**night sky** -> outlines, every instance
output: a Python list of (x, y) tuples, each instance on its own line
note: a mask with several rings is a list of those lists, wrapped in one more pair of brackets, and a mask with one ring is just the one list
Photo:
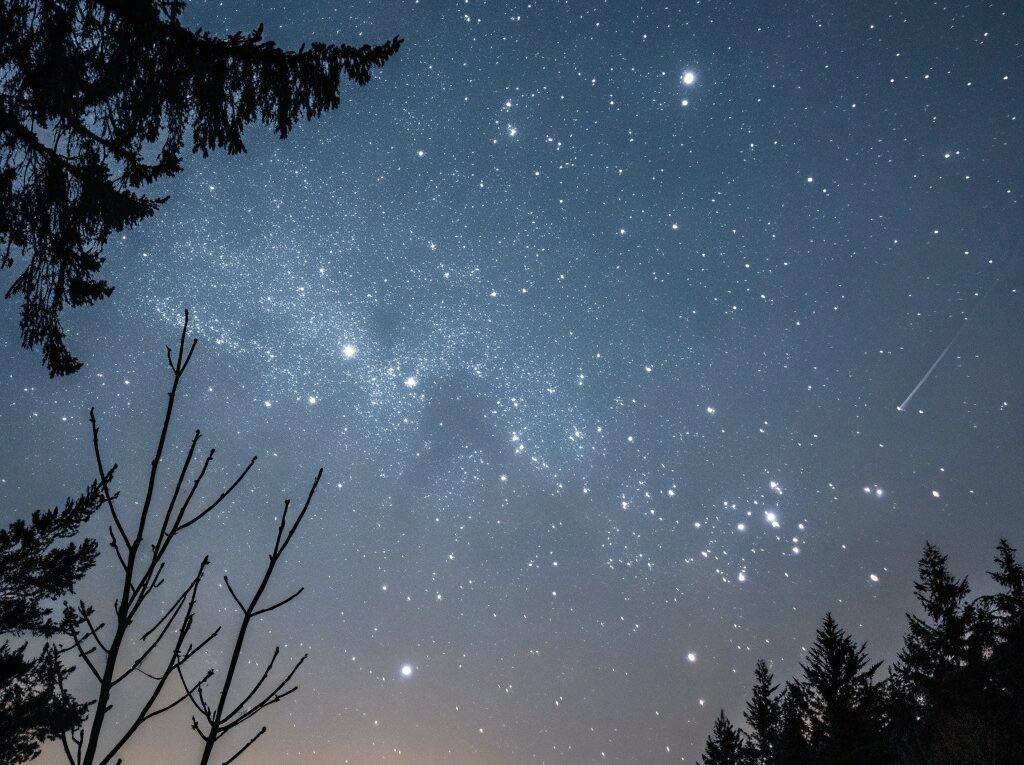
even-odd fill
[[(260, 126), (248, 131), (248, 155), (190, 159), (180, 176), (154, 190), (172, 197), (157, 215), (106, 247), (112, 299), (64, 315), (82, 371), (50, 381), (37, 355), (20, 350), (15, 301), (0, 306), (0, 503), (7, 514), (55, 504), (93, 480), (87, 409), (95, 405), (124, 503), (140, 498), (169, 380), (162, 346), (176, 340), (184, 309), (191, 308), (199, 341), (174, 434), (179, 455), (196, 426), (217, 453), (208, 490), (213, 497), (255, 453), (260, 459), (233, 502), (192, 531), (171, 556), (184, 575), (208, 551), (213, 561), (203, 594), (204, 620), (232, 625), (237, 613), (218, 579), (249, 582), (262, 568), (284, 497), (302, 498), (320, 465), (326, 475), (274, 591), (305, 585), (303, 597), (268, 618), (250, 656), (262, 663), (276, 641), (290, 657), (309, 651), (298, 694), (264, 714), (270, 731), (245, 762), (485, 765), (693, 762), (720, 708), (738, 722), (758, 657), (788, 679), (827, 609), (881, 660), (899, 650), (921, 545), (931, 539), (981, 591), (999, 537), (1024, 545), (1021, 487), (1024, 476), (1024, 209), (1024, 6), (1019, 2), (484, 2), (472, 0), (262, 4), (194, 1), (185, 20), (219, 35), (258, 26), (283, 47), (310, 41), (379, 42), (401, 34), (406, 44), (365, 89), (345, 85), (343, 107), (279, 140)], [(138, 739), (130, 763), (184, 762), (200, 749), (183, 717), (156, 722)], [(107, 609), (102, 566), (83, 591)], [(956, 340), (905, 409), (897, 409), (952, 339)]]

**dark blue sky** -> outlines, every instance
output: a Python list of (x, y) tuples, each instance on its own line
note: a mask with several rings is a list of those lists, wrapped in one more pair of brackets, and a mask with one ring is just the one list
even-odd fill
[[(114, 297), (67, 317), (82, 372), (54, 382), (18, 344), (15, 304), (3, 304), (0, 504), (21, 510), (55, 502), (91, 481), (87, 410), (96, 405), (125, 497), (138, 494), (166, 383), (162, 346), (176, 337), (183, 309), (192, 308), (200, 340), (179, 424), (179, 445), (198, 424), (218, 451), (222, 480), (255, 453), (261, 458), (242, 495), (176, 555), (186, 565), (210, 549), (215, 570), (241, 579), (261, 566), (281, 498), (301, 495), (321, 464), (326, 479), (290, 556), (287, 578), (307, 585), (302, 598), (268, 623), (272, 639), (310, 653), (298, 695), (276, 709), (252, 762), (474, 764), (670, 763), (695, 757), (720, 707), (737, 719), (758, 657), (789, 678), (826, 609), (883, 660), (899, 648), (919, 549), (929, 538), (980, 585), (1000, 535), (1022, 544), (1024, 309), (1022, 305), (1024, 8), (1018, 3), (478, 2), (396, 0), (379, 4), (192, 2), (187, 21), (221, 35), (262, 23), (276, 42), (407, 40), (400, 53), (365, 89), (346, 88), (342, 110), (300, 127), (284, 142), (253, 128), (245, 156), (190, 160), (159, 214), (106, 249)], [(152, 729), (145, 746), (191, 747), (184, 720)], [(904, 413), (896, 410), (969, 316), (967, 326)], [(210, 578), (206, 612), (231, 623), (230, 601)]]

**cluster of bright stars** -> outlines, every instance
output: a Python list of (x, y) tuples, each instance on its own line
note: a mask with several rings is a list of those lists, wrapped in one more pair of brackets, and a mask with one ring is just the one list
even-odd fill
[[(682, 74), (680, 79), (683, 85), (688, 86), (692, 86), (696, 80), (696, 74), (691, 70), (687, 70)], [(685, 98), (681, 100), (681, 105), (685, 107), (689, 105), (689, 100)]]

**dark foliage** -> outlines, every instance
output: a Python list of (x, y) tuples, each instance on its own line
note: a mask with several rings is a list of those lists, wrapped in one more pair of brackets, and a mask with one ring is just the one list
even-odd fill
[(755, 670), (755, 681), (750, 700), (747, 703), (744, 718), (749, 730), (749, 747), (751, 765), (770, 765), (774, 760), (774, 754), (779, 744), (781, 701), (778, 692), (779, 685), (774, 684), (774, 678), (767, 665), (763, 660), (758, 660)]
[(877, 726), (878, 694), (873, 678), (881, 663), (869, 664), (865, 645), (858, 646), (828, 613), (803, 664), (802, 695), (811, 748), (817, 760), (838, 763), (864, 762), (865, 748), (870, 747)]
[[(0, 531), (0, 633), (6, 637), (0, 647), (0, 765), (24, 762), (35, 757), (44, 741), (58, 738), (81, 724), (86, 708), (67, 693), (63, 684), (71, 670), (63, 664), (61, 651), (50, 639), (77, 625), (67, 616), (54, 620), (53, 604), (72, 593), (76, 584), (95, 563), (98, 551), (95, 540), (71, 541), (103, 501), (98, 481), (76, 500), (67, 500), (64, 507), (34, 512), (29, 520), (18, 520)], [(29, 640), (38, 643), (36, 651), (29, 651)], [(14, 645), (6, 636), (14, 637), (20, 642)]]
[(39, 347), (51, 376), (73, 373), (81, 364), (67, 348), (60, 315), (65, 307), (85, 306), (110, 295), (113, 288), (98, 276), (108, 238), (152, 215), (167, 198), (142, 195), (139, 188), (180, 171), (185, 143), (204, 156), (221, 147), (233, 155), (244, 151), (243, 133), (249, 123), (264, 123), (284, 139), (299, 119), (310, 120), (340, 106), (339, 89), (343, 75), (360, 86), (400, 48), (400, 38), (374, 46), (331, 45), (317, 42), (296, 51), (286, 51), (263, 39), (261, 29), (223, 39), (181, 25), (184, 0), (5, 0), (0, 5), (0, 243), (0, 267), (13, 267), (19, 255), (28, 261), (5, 295), (20, 297), (22, 342), (26, 348)]
[(712, 734), (707, 739), (705, 750), (701, 760), (702, 765), (747, 765), (747, 750), (743, 733), (735, 727), (721, 711), (719, 716), (716, 720)]
[(999, 693), (1005, 694), (1016, 713), (1017, 726), (1024, 724), (1024, 567), (1017, 561), (1015, 549), (1002, 539), (995, 562), (997, 569), (989, 574), (1001, 588), (1001, 592), (984, 600), (993, 617), (994, 644), (991, 661), (994, 677)]
[(992, 579), (999, 588), (997, 594), (971, 599), (968, 581), (951, 575), (944, 555), (932, 545), (925, 545), (914, 590), (923, 613), (908, 615), (908, 629), (903, 648), (884, 681), (874, 682), (880, 663), (870, 663), (865, 645), (858, 645), (827, 613), (802, 666), (801, 677), (788, 682), (780, 695), (765, 662), (758, 662), (752, 694), (744, 716), (750, 733), (723, 726), (721, 715), (707, 746), (739, 738), (746, 740), (747, 762), (758, 765), (919, 765), (954, 762), (963, 765), (1007, 765), (1024, 762), (1024, 744), (1019, 734), (1024, 724), (1024, 567), (1017, 561), (1016, 550), (1004, 540), (999, 544)]
[(780, 710), (779, 743), (773, 765), (803, 765), (811, 761), (810, 748), (808, 741), (808, 722), (804, 712), (806, 708), (802, 686), (795, 681), (788, 681), (782, 696)]

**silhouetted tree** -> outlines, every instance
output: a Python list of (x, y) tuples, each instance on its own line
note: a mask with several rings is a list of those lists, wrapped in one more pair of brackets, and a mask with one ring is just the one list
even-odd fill
[(999, 592), (986, 599), (992, 610), (995, 644), (992, 654), (993, 673), (1000, 691), (1008, 695), (1007, 702), (1015, 709), (1018, 722), (1024, 723), (1024, 566), (1017, 561), (1015, 550), (1004, 538), (997, 547), (996, 570), (989, 574), (1001, 588)]
[(747, 765), (746, 748), (743, 734), (731, 723), (722, 710), (715, 722), (712, 734), (708, 737), (704, 753), (701, 759), (702, 765)]
[[(928, 543), (920, 560), (915, 592), (925, 615), (908, 615), (909, 628), (903, 649), (883, 683), (873, 682), (880, 663), (869, 664), (865, 645), (858, 646), (828, 613), (802, 666), (802, 679), (788, 682), (780, 695), (765, 662), (757, 662), (755, 685), (744, 717), (750, 730), (734, 732), (745, 740), (749, 758), (758, 765), (933, 765), (944, 763), (963, 765), (1014, 765), (1024, 762), (1024, 594), (1024, 569), (1007, 540), (1001, 540), (991, 575), (1000, 591), (971, 600), (967, 579), (957, 579), (949, 572), (946, 556)], [(716, 733), (708, 742), (721, 739), (716, 722)], [(774, 740), (773, 748), (762, 745)]]
[(831, 763), (864, 762), (866, 751), (877, 745), (880, 739), (878, 698), (872, 678), (882, 663), (869, 664), (865, 645), (858, 646), (828, 612), (817, 632), (815, 640), (801, 666), (803, 671), (802, 692), (809, 730), (809, 742), (818, 761)]
[[(168, 346), (166, 355), (172, 378), (159, 435), (148, 473), (145, 494), (132, 524), (118, 508), (101, 452), (99, 429), (94, 411), (90, 412), (93, 448), (103, 502), (110, 514), (109, 541), (122, 573), (110, 617), (111, 627), (93, 622), (94, 610), (80, 603), (76, 611), (66, 608), (67, 619), (77, 618), (80, 627), (69, 632), (78, 656), (97, 682), (96, 701), (83, 729), (63, 737), (64, 751), (71, 765), (102, 765), (119, 760), (119, 753), (145, 723), (182, 703), (188, 696), (187, 690), (168, 700), (169, 680), (216, 636), (217, 631), (194, 643), (188, 640), (194, 621), (198, 589), (209, 561), (206, 557), (144, 632), (137, 624), (147, 618), (146, 606), (151, 596), (165, 583), (167, 553), (183, 533), (216, 508), (232, 493), (254, 464), (255, 456), (242, 470), (234, 482), (215, 499), (194, 510), (193, 501), (215, 453), (211, 449), (189, 487), (186, 483), (201, 434), (196, 430), (165, 507), (158, 508), (155, 497), (181, 381), (193, 355), (197, 340), (187, 345), (188, 317), (187, 312), (176, 352)], [(121, 712), (116, 730), (110, 730), (114, 694), (121, 683), (130, 678), (149, 681), (149, 688), (142, 698)], [(209, 674), (199, 680), (193, 690), (210, 678)]]
[[(290, 684), (295, 673), (308, 656), (304, 654), (272, 688), (261, 692), (273, 669), (280, 652), (280, 646), (276, 646), (270, 659), (258, 680), (237, 704), (232, 705), (228, 703), (245, 640), (252, 621), (289, 603), (304, 591), (301, 587), (294, 593), (265, 607), (261, 603), (274, 571), (307, 511), (323, 472), (321, 468), (315, 478), (304, 504), (294, 520), (288, 526), (289, 499), (285, 502), (274, 545), (262, 577), (254, 593), (247, 603), (243, 603), (234, 590), (227, 576), (223, 579), (229, 594), (241, 610), (242, 618), (237, 630), (226, 674), (216, 701), (212, 704), (206, 701), (201, 685), (190, 686), (179, 669), (182, 684), (194, 706), (205, 722), (205, 726), (193, 716), (191, 725), (204, 743), (199, 765), (209, 765), (215, 745), (222, 737), (258, 714), (264, 709), (297, 691), (297, 686)], [(225, 762), (233, 762), (268, 730), (265, 725)]]
[[(209, 751), (220, 736), (295, 690), (289, 684), (302, 659), (272, 689), (260, 694), (280, 651), (276, 650), (261, 679), (236, 707), (226, 707), (243, 644), (254, 619), (291, 601), (298, 592), (271, 606), (260, 605), (272, 574), (307, 510), (320, 477), (319, 473), (301, 510), (289, 526), (287, 501), (266, 571), (244, 613), (215, 713), (206, 705), (202, 690), (215, 674), (212, 668), (192, 682), (186, 682), (187, 665), (219, 634), (219, 627), (201, 639), (192, 641), (199, 589), (209, 560), (205, 556), (193, 574), (177, 574), (179, 590), (146, 608), (171, 574), (167, 569), (168, 552), (190, 528), (217, 508), (232, 494), (257, 461), (253, 456), (227, 488), (210, 501), (200, 501), (200, 488), (216, 452), (211, 448), (200, 465), (196, 455), (201, 433), (195, 431), (180, 467), (172, 471), (166, 492), (158, 489), (164, 472), (170, 430), (183, 379), (198, 342), (188, 340), (189, 317), (187, 312), (176, 349), (167, 348), (167, 360), (172, 376), (157, 443), (147, 473), (145, 495), (130, 521), (111, 489), (112, 468), (107, 471), (101, 451), (100, 434), (94, 411), (90, 415), (99, 500), (109, 512), (109, 542), (121, 573), (108, 623), (96, 623), (94, 610), (84, 604), (65, 607), (63, 624), (77, 656), (96, 681), (96, 698), (81, 728), (60, 735), (69, 765), (105, 765), (119, 762), (125, 746), (147, 722), (189, 700), (210, 712)], [(122, 683), (135, 677), (131, 700), (118, 693)], [(263, 731), (228, 760), (233, 762)], [(167, 496), (166, 504), (157, 503), (156, 496)], [(229, 592), (241, 603), (225, 577)], [(175, 692), (179, 679), (184, 686)]]
[(941, 714), (934, 720), (935, 724), (927, 726), (925, 735), (917, 734), (902, 747), (895, 762), (901, 765), (1019, 765), (1024, 761), (1024, 752), (1019, 741), (1019, 732), (1005, 726), (999, 718), (987, 712), (979, 712), (969, 707), (965, 707)]
[(779, 741), (774, 762), (778, 765), (805, 765), (811, 761), (811, 752), (808, 740), (808, 728), (805, 712), (806, 706), (802, 687), (794, 681), (788, 681), (781, 695), (780, 708)]
[[(60, 737), (79, 726), (87, 710), (65, 690), (64, 682), (71, 670), (63, 664), (60, 647), (51, 639), (76, 625), (61, 619), (54, 619), (51, 603), (67, 597), (87, 571), (94, 565), (98, 553), (96, 540), (71, 541), (101, 504), (100, 483), (93, 483), (83, 495), (74, 500), (68, 499), (63, 507), (34, 512), (28, 521), (20, 519), (0, 531), (0, 634), (27, 641), (14, 646), (6, 637), (0, 647), (0, 765), (11, 765), (32, 759), (38, 754), (42, 742)], [(36, 653), (28, 653), (28, 638), (44, 641)]]
[(63, 308), (90, 304), (111, 294), (112, 287), (97, 276), (107, 238), (151, 216), (167, 198), (147, 196), (138, 190), (153, 181), (179, 173), (186, 140), (194, 153), (224, 148), (231, 154), (242, 152), (244, 127), (257, 121), (270, 126), (283, 139), (299, 119), (311, 119), (340, 106), (339, 89), (342, 76), (362, 86), (399, 48), (401, 39), (359, 48), (315, 42), (296, 51), (284, 51), (262, 37), (262, 29), (221, 39), (182, 26), (183, 0), (3, 0), (0, 9), (0, 205), (0, 267), (13, 267), (19, 254), (28, 261), (5, 295), (20, 297), (22, 342), (27, 349), (41, 346), (44, 363), (52, 376), (75, 372), (81, 364), (68, 350), (60, 318)]
[[(968, 702), (970, 696), (977, 700), (979, 689), (971, 686), (980, 679), (980, 667), (983, 656), (991, 645), (988, 615), (981, 603), (968, 601), (970, 590), (967, 578), (957, 579), (950, 573), (945, 555), (928, 542), (919, 563), (919, 574), (914, 586), (916, 597), (924, 612), (924, 617), (908, 614), (909, 628), (896, 665), (896, 673), (903, 676), (902, 682), (909, 688), (916, 714), (926, 716), (930, 710)], [(979, 670), (971, 673), (964, 672), (968, 664)]]
[(753, 765), (772, 765), (779, 736), (781, 705), (777, 691), (779, 687), (775, 682), (765, 660), (758, 660), (755, 670), (755, 681), (751, 697), (747, 703), (744, 715), (748, 728), (748, 743), (751, 755), (750, 760)]

